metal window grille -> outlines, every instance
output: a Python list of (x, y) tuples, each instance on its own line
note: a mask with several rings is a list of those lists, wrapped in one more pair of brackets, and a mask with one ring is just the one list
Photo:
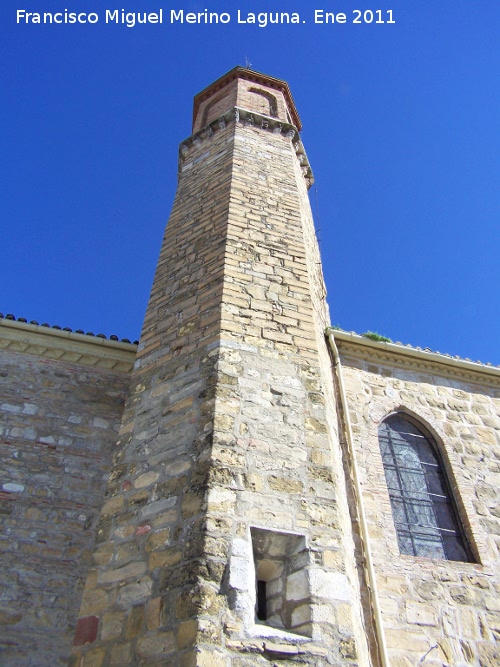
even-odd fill
[(436, 445), (431, 437), (424, 435), (416, 425), (398, 413), (386, 419), (379, 428), (379, 441), (400, 553), (409, 555), (460, 561), (472, 561), (471, 552), (462, 529)]

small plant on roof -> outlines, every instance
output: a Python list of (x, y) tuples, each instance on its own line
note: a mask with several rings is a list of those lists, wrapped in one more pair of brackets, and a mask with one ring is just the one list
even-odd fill
[(326, 327), (324, 331), (325, 335), (328, 335), (332, 330), (337, 331), (343, 331), (342, 327), (341, 327), (338, 325), (330, 325)]
[(367, 331), (361, 335), (364, 337), (375, 341), (382, 342), (387, 342), (391, 343), (392, 339), (379, 334), (376, 332), (371, 331)]

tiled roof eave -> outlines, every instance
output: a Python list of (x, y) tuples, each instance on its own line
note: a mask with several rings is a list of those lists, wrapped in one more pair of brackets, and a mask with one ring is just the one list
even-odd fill
[(117, 372), (129, 373), (133, 367), (138, 345), (127, 342), (112, 340), (102, 337), (88, 335), (4, 318), (0, 320), (0, 349), (8, 351), (30, 354), (64, 362), (96, 367)]
[(485, 364), (455, 357), (448, 355), (391, 342), (375, 341), (355, 333), (336, 329), (328, 328), (326, 334), (332, 333), (334, 337), (340, 352), (347, 356), (405, 367), (448, 376), (477, 383), (484, 383), (495, 386), (500, 386), (500, 368)]

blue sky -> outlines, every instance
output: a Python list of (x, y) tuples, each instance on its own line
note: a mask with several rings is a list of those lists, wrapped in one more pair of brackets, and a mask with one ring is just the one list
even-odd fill
[[(499, 131), (500, 7), (497, 0), (385, 0), (378, 2), (335, 0), (313, 4), (307, 0), (227, 1), (103, 0), (9, 0), (1, 7), (2, 155), (0, 313), (132, 339), (138, 338), (163, 233), (175, 193), (178, 144), (191, 134), (192, 96), (248, 57), (254, 69), (288, 81), (303, 123), (302, 139), (317, 180), (310, 195), (320, 238), (332, 323), (360, 333), (372, 329), (399, 341), (500, 365), (500, 321), (498, 307), (500, 226), (500, 135)], [(17, 25), (15, 11), (54, 12), (66, 10), (99, 14), (95, 25)], [(124, 9), (131, 12), (164, 10), (165, 24), (129, 27), (104, 23), (105, 9)], [(172, 10), (230, 12), (231, 22), (225, 25), (172, 25), (166, 22)], [(244, 17), (248, 12), (299, 12), (302, 24), (265, 27), (237, 23), (238, 8)], [(353, 24), (354, 9), (393, 12), (394, 24)], [(346, 13), (346, 24), (314, 24), (314, 9)]]

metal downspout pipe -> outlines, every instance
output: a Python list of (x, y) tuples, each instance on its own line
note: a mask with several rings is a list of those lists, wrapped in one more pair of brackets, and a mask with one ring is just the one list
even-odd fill
[(352, 429), (343, 379), (341, 362), (332, 329), (328, 328), (327, 333), (330, 346), (334, 359), (335, 370), (337, 377), (346, 433), (345, 433), (348, 451), (350, 457), (352, 477), (357, 500), (359, 519), (366, 563), (366, 569), (369, 585), (371, 589), (371, 602), (374, 614), (375, 630), (378, 645), (381, 667), (390, 667), (381, 614), (379, 603), (378, 592), (366, 521), (364, 504), (359, 477), (358, 469), (353, 442)]

